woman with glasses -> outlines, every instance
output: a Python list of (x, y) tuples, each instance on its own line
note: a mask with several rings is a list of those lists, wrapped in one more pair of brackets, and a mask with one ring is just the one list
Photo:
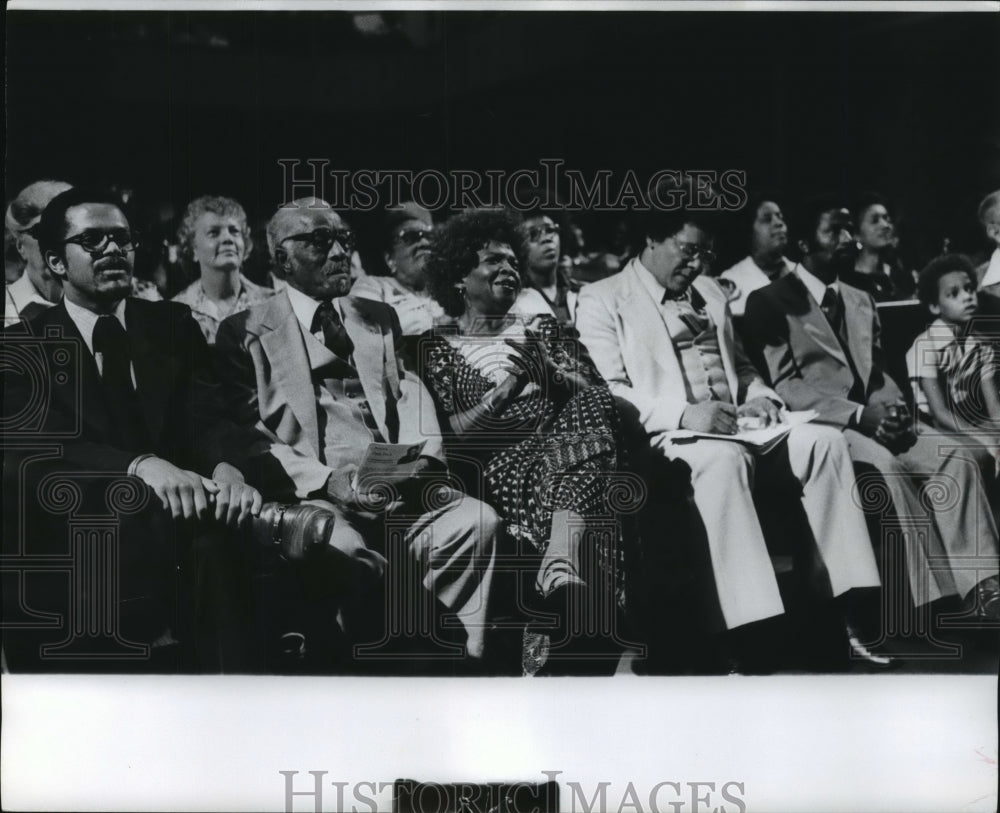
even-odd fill
[[(553, 316), (520, 316), (511, 310), (522, 288), (516, 252), (521, 237), (514, 216), (499, 210), (464, 211), (447, 222), (436, 236), (428, 266), (428, 288), (453, 322), (422, 337), (419, 368), (438, 407), (441, 426), (451, 429), (453, 460), (476, 459), (484, 498), (506, 519), (508, 533), (542, 556), (534, 585), (543, 607), (566, 623), (573, 607), (582, 608), (597, 596), (594, 585), (596, 559), (609, 554), (586, 532), (596, 518), (613, 518), (606, 496), (620, 460), (620, 425), (613, 398), (579, 343), (567, 335)], [(553, 640), (568, 640), (563, 626)]]
[(352, 290), (352, 295), (384, 302), (396, 310), (404, 336), (416, 336), (430, 329), (445, 313), (428, 292), (425, 271), (433, 229), (429, 213), (412, 203), (408, 203), (400, 210), (390, 212), (386, 220), (386, 233), (384, 259), (389, 276), (370, 275), (359, 279)]
[(20, 191), (7, 208), (5, 216), (5, 242), (11, 245), (24, 268), (17, 279), (6, 286), (4, 317), (4, 327), (10, 325), (22, 318), (29, 319), (37, 312), (58, 303), (62, 296), (62, 282), (48, 270), (40, 250), (36, 232), (41, 215), (48, 202), (58, 194), (71, 188), (70, 184), (61, 181), (43, 180), (31, 184)]
[(225, 318), (266, 300), (274, 294), (272, 290), (255, 284), (240, 272), (253, 245), (245, 211), (237, 201), (226, 197), (204, 196), (191, 201), (185, 210), (178, 233), (181, 255), (187, 266), (197, 270), (198, 278), (172, 299), (189, 306), (209, 344), (214, 344), (218, 327)]
[(561, 228), (545, 211), (537, 210), (526, 215), (520, 229), (521, 241), (520, 250), (524, 287), (515, 306), (518, 313), (554, 315), (562, 325), (571, 325), (574, 319), (577, 293), (581, 285), (568, 276), (560, 265), (561, 253)]

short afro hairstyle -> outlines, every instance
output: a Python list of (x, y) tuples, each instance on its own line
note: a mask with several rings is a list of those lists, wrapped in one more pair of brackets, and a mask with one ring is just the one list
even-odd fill
[(718, 211), (697, 209), (694, 204), (699, 194), (713, 198), (717, 196), (713, 187), (697, 184), (695, 178), (685, 173), (678, 173), (675, 177), (669, 175), (659, 180), (651, 196), (650, 207), (638, 213), (637, 224), (642, 237), (660, 242), (679, 233), (688, 223), (714, 235), (720, 219)]
[(973, 286), (977, 286), (977, 277), (973, 263), (965, 254), (951, 253), (939, 256), (930, 261), (921, 271), (918, 276), (917, 291), (919, 300), (927, 306), (938, 304), (939, 290), (939, 282), (946, 274), (954, 272), (964, 272), (972, 282)]
[(462, 212), (449, 219), (434, 235), (430, 255), (426, 266), (429, 292), (449, 316), (459, 317), (465, 310), (464, 297), (456, 287), (479, 262), (478, 251), (491, 242), (506, 244), (516, 252), (520, 241), (518, 230), (520, 220), (507, 209), (475, 209)]
[(52, 252), (64, 258), (64, 241), (67, 231), (66, 214), (70, 208), (87, 204), (101, 204), (113, 206), (125, 215), (123, 206), (110, 191), (80, 187), (74, 187), (55, 196), (44, 209), (38, 224), (38, 241), (43, 257), (46, 252)]

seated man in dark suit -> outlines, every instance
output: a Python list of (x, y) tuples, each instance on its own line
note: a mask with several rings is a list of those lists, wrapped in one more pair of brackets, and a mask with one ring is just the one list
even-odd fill
[(905, 555), (913, 601), (918, 607), (945, 596), (965, 597), (967, 610), (978, 620), (1000, 620), (1000, 598), (997, 581), (997, 529), (989, 507), (980, 467), (992, 463), (981, 459), (982, 450), (937, 434), (916, 434), (899, 386), (886, 374), (880, 338), (881, 329), (873, 297), (838, 280), (838, 270), (853, 263), (853, 226), (848, 210), (831, 200), (816, 203), (810, 216), (803, 220), (805, 238), (800, 244), (804, 259), (794, 272), (751, 294), (746, 307), (745, 335), (758, 346), (768, 380), (791, 409), (817, 409), (820, 421), (842, 430), (859, 473), (858, 489), (861, 499), (882, 523), (879, 538), (901, 525), (907, 540)]
[[(492, 581), (498, 520), (491, 508), (453, 489), (422, 485), (445, 470), (441, 436), (432, 400), (420, 380), (404, 371), (395, 350), (401, 327), (392, 307), (374, 300), (346, 296), (351, 286), (350, 263), (353, 235), (326, 202), (309, 197), (280, 207), (267, 226), (267, 241), (275, 266), (288, 285), (270, 300), (224, 321), (217, 335), (216, 354), (228, 412), (239, 426), (257, 429), (263, 440), (242, 450), (238, 465), (268, 499), (311, 500), (332, 507), (338, 517), (328, 543), (345, 558), (355, 586), (362, 585), (368, 594), (341, 605), (341, 621), (350, 639), (357, 640), (368, 618), (388, 609), (373, 607), (370, 599), (382, 586), (387, 559), (393, 584), (386, 601), (391, 605), (413, 588), (398, 579), (408, 573), (459, 619), (465, 631), (467, 655), (481, 658)], [(424, 444), (415, 472), (396, 483), (390, 474), (377, 487), (384, 499), (373, 499), (356, 475), (372, 443)], [(407, 550), (395, 555), (388, 549), (401, 541)], [(409, 599), (398, 611), (413, 612)]]
[[(15, 533), (5, 533), (5, 551), (55, 557), (66, 554), (67, 530), (56, 488), (75, 495), (68, 533), (82, 558), (69, 568), (79, 586), (88, 566), (108, 570), (90, 586), (88, 613), (116, 613), (121, 627), (102, 623), (105, 644), (122, 656), (122, 641), (159, 645), (174, 642), (176, 569), (192, 534), (238, 525), (261, 511), (261, 494), (246, 484), (241, 473), (222, 459), (221, 442), (226, 435), (205, 342), (187, 306), (129, 298), (136, 242), (124, 213), (109, 196), (73, 188), (53, 198), (40, 220), (39, 239), (47, 267), (63, 284), (65, 298), (5, 338), (11, 358), (61, 338), (76, 346), (76, 365), (68, 351), (62, 361), (44, 364), (37, 377), (7, 367), (4, 409), (8, 444), (4, 474), (4, 503), (24, 507)], [(79, 535), (79, 523), (105, 516), (106, 535), (87, 540)], [(41, 399), (43, 416), (29, 432), (16, 420)], [(60, 444), (45, 457), (30, 447), (53, 437)], [(28, 608), (41, 610), (46, 600), (18, 596)], [(71, 625), (97, 621), (89, 617), (70, 619)], [(102, 603), (101, 589), (119, 598)], [(145, 484), (137, 493), (132, 476)], [(51, 588), (66, 595), (66, 583)]]

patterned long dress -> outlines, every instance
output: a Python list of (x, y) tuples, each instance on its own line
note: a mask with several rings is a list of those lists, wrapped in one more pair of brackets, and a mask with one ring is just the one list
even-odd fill
[[(606, 498), (611, 475), (619, 469), (621, 442), (620, 419), (611, 395), (580, 343), (568, 335), (553, 318), (542, 323), (540, 337), (560, 369), (581, 374), (591, 386), (560, 396), (538, 377), (499, 414), (462, 436), (463, 441), (473, 440), (482, 451), (487, 499), (507, 519), (509, 533), (532, 544), (541, 553), (548, 544), (553, 510), (569, 509), (584, 517), (611, 517)], [(421, 351), (421, 372), (436, 402), (446, 431), (449, 417), (474, 407), (509, 374), (511, 357), (501, 337), (479, 338), (440, 328), (424, 336)]]

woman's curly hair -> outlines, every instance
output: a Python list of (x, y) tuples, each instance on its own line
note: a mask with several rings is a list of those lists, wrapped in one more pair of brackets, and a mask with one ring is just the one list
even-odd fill
[(516, 252), (520, 242), (518, 230), (519, 220), (515, 214), (506, 209), (475, 209), (462, 212), (449, 219), (434, 235), (429, 258), (426, 267), (429, 292), (449, 316), (458, 317), (465, 311), (465, 302), (461, 291), (456, 287), (479, 262), (478, 252), (490, 242), (506, 244)]
[(213, 213), (222, 216), (232, 216), (238, 221), (244, 240), (244, 251), (243, 262), (245, 263), (253, 248), (251, 233), (245, 211), (239, 202), (231, 198), (221, 196), (205, 195), (191, 201), (186, 208), (179, 225), (177, 235), (181, 256), (189, 272), (198, 277), (199, 269), (194, 258), (193, 243), (196, 224), (199, 217), (206, 213)]

